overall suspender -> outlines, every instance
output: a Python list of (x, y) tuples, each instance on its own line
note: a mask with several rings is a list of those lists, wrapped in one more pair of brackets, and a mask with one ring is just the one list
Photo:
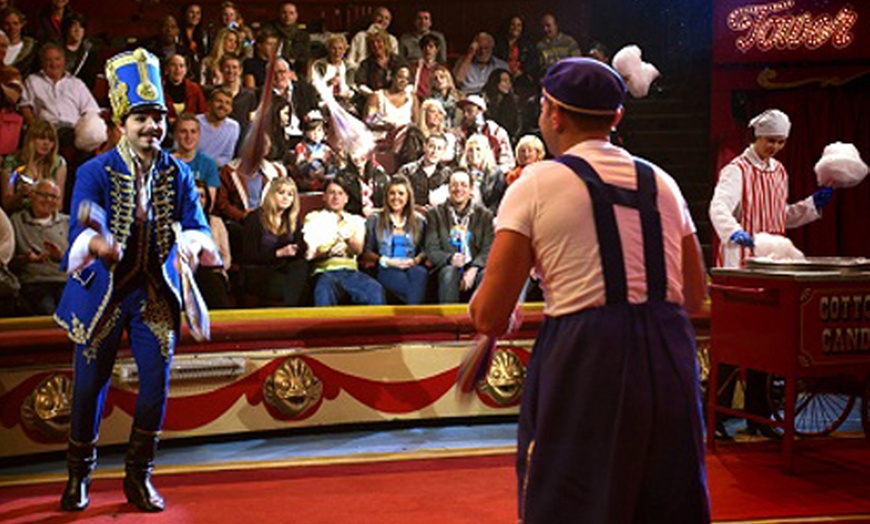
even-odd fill
[(606, 184), (588, 162), (578, 156), (564, 155), (553, 159), (571, 169), (587, 186), (592, 203), (605, 284), (607, 304), (627, 303), (627, 282), (621, 241), (613, 207), (617, 205), (637, 209), (641, 220), (648, 301), (664, 301), (666, 296), (666, 271), (664, 259), (664, 248), (660, 214), (657, 208), (657, 187), (654, 173), (650, 164), (635, 158), (635, 166), (637, 178), (637, 191)]

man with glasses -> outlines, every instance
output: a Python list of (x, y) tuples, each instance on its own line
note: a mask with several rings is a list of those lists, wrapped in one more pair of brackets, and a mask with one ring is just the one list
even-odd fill
[(297, 77), (294, 69), (286, 59), (276, 58), (274, 73), (273, 90), (270, 106), (270, 136), (272, 140), (272, 146), (267, 158), (271, 160), (283, 161), (286, 165), (287, 156), (292, 154), (296, 145), (302, 141), (303, 135), (301, 123), (305, 115), (309, 112), (318, 108), (319, 98), (315, 89), (310, 83)]

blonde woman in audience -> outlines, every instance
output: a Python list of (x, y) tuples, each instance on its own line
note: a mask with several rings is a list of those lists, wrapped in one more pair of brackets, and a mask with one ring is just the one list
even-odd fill
[(67, 164), (64, 158), (58, 154), (58, 139), (54, 125), (38, 119), (27, 131), (22, 147), (16, 154), (7, 156), (2, 167), (2, 190), (0, 196), (4, 209), (10, 214), (30, 206), (30, 193), (40, 179), (50, 179), (56, 182), (63, 196), (67, 173)]
[(466, 142), (463, 154), (459, 162), (460, 169), (468, 172), (472, 179), (474, 196), (474, 201), (483, 205), (495, 214), (506, 189), (504, 174), (496, 162), (487, 137), (481, 134), (473, 134)]
[(318, 59), (312, 62), (309, 75), (311, 82), (318, 90), (329, 89), (336, 100), (348, 109), (347, 105), (354, 93), (354, 86), (352, 77), (348, 72), (348, 67), (345, 57), (348, 47), (345, 37), (341, 34), (332, 34), (327, 38), (326, 43), (327, 56)]
[(222, 28), (218, 32), (215, 38), (214, 44), (209, 55), (202, 61), (202, 71), (200, 80), (200, 84), (207, 86), (218, 85), (222, 84), (224, 80), (220, 71), (220, 60), (226, 54), (240, 56), (241, 50), (241, 43), (242, 37), (238, 30), (231, 28)]
[(518, 179), (527, 165), (543, 160), (546, 155), (545, 147), (542, 141), (535, 135), (524, 135), (518, 141), (515, 152), (517, 161), (517, 166), (510, 170), (505, 177), (505, 181), (508, 186)]
[(433, 99), (437, 100), (442, 104), (447, 116), (447, 128), (457, 127), (458, 123), (456, 108), (456, 104), (462, 97), (461, 93), (456, 89), (451, 71), (445, 65), (438, 65), (433, 70), (431, 74), (429, 99)]
[(451, 132), (451, 126), (449, 125), (447, 113), (442, 103), (438, 99), (430, 98), (422, 102), (418, 117), (418, 127), (422, 133), (424, 140), (433, 135), (443, 135), (447, 143), (445, 151), (441, 158), (441, 162), (448, 164), (453, 163), (456, 157), (457, 147), (457, 136)]

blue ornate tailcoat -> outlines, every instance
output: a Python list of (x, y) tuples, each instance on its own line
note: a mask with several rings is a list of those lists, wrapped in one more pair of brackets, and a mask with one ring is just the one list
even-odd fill
[[(176, 300), (177, 312), (181, 312), (182, 304), (180, 278), (177, 267), (178, 243), (172, 224), (179, 222), (182, 230), (198, 230), (210, 235), (208, 223), (199, 204), (193, 176), (186, 164), (175, 159), (164, 150), (158, 153), (151, 181), (151, 213), (157, 242), (149, 242), (149, 251), (157, 256), (162, 268), (162, 280)], [(76, 212), (83, 201), (89, 200), (101, 206), (106, 212), (107, 227), (120, 247), (123, 259), (136, 213), (136, 181), (130, 158), (125, 159), (122, 150), (128, 146), (123, 141), (119, 146), (86, 162), (78, 169), (72, 199), (72, 210), (69, 234), (70, 246), (87, 226), (80, 223)], [(67, 331), (71, 340), (78, 344), (88, 344), (101, 320), (112, 297), (115, 265), (108, 265), (101, 259), (71, 273), (54, 317), (55, 321)], [(69, 251), (63, 263), (66, 268)]]

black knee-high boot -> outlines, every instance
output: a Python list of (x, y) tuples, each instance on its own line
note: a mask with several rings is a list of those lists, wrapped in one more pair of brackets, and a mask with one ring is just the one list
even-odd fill
[(67, 453), (68, 481), (61, 498), (61, 508), (67, 511), (79, 511), (84, 509), (89, 505), (88, 490), (90, 479), (90, 475), (94, 469), (96, 462), (96, 455), (95, 442), (84, 444), (70, 440)]
[(144, 431), (133, 427), (125, 460), (125, 469), (126, 473), (123, 484), (124, 492), (128, 501), (134, 504), (142, 510), (150, 512), (162, 511), (165, 507), (164, 500), (151, 483), (151, 475), (153, 470), (155, 453), (158, 441), (158, 433)]

